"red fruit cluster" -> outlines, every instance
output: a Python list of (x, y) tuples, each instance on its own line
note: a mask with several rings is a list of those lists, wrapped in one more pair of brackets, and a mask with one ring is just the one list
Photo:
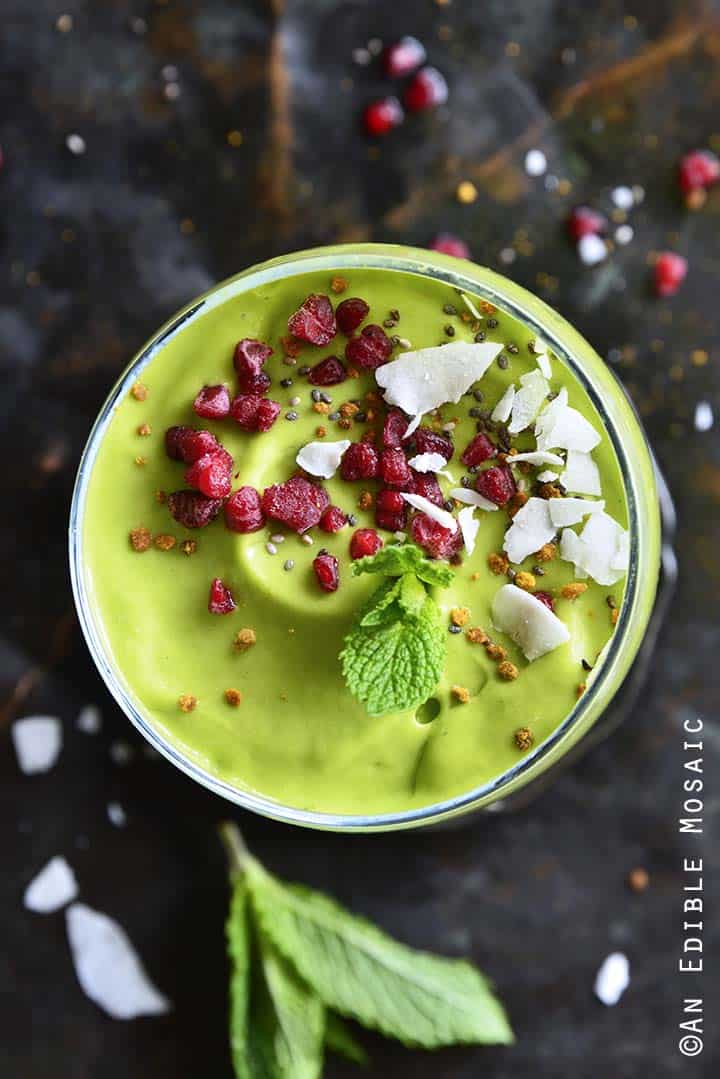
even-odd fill
[(452, 459), (454, 452), (454, 447), (450, 438), (440, 435), (426, 427), (419, 427), (412, 436), (418, 454), (433, 453), (437, 453), (441, 455), (448, 461)]
[(373, 555), (383, 546), (383, 541), (375, 530), (370, 528), (358, 529), (353, 535), (351, 539), (349, 548), (351, 558), (356, 559)]
[(250, 533), (260, 530), (265, 525), (265, 516), (263, 512), (259, 493), (253, 486), (242, 486), (236, 491), (232, 493), (225, 503), (224, 507), (225, 521), (229, 530), (241, 533)]
[[(416, 70), (425, 63), (426, 55), (425, 48), (417, 38), (408, 35), (403, 37), (384, 50), (382, 59), (385, 74), (391, 78), (403, 78), (416, 72), (404, 90), (403, 103), (407, 112), (417, 112), (445, 103), (448, 97), (448, 87), (444, 76), (434, 67), (426, 66)], [(404, 110), (397, 97), (390, 95), (371, 102), (364, 111), (364, 124), (366, 132), (373, 136), (383, 136), (404, 121)]]
[(359, 335), (350, 339), (346, 345), (345, 356), (348, 362), (356, 366), (367, 369), (375, 369), (386, 362), (389, 358), (392, 351), (392, 342), (379, 325), (369, 324), (363, 328)]
[(476, 489), (481, 495), (499, 506), (505, 505), (516, 493), (516, 485), (511, 470), (502, 466), (494, 466), (479, 473), (476, 480)]
[(399, 492), (389, 489), (383, 489), (376, 496), (375, 516), (377, 525), (390, 531), (401, 531), (405, 529), (407, 505)]
[(199, 430), (186, 426), (172, 426), (165, 433), (165, 446), (168, 457), (191, 465), (201, 457), (218, 449), (219, 443), (213, 434), (206, 430)]
[(243, 429), (248, 431), (267, 432), (274, 424), (281, 409), (281, 405), (277, 402), (270, 399), (253, 394), (240, 394), (232, 400), (230, 408), (230, 415)]
[(321, 294), (310, 294), (288, 321), (288, 328), (293, 337), (317, 346), (323, 346), (328, 344), (336, 334), (337, 330), (336, 320), (332, 305), (328, 297)]
[(407, 489), (407, 485), (412, 481), (412, 473), (402, 449), (397, 448), (393, 449), (386, 449), (381, 452), (379, 460), (379, 473), (382, 480), (387, 486)]
[(264, 491), (261, 502), (262, 511), (266, 516), (281, 522), (294, 531), (302, 533), (319, 523), (321, 515), (330, 502), (324, 489), (299, 476), (295, 476), (283, 483), (271, 486)]
[(316, 386), (326, 386), (338, 384), (346, 380), (347, 376), (347, 372), (344, 366), (336, 356), (329, 356), (314, 366), (310, 371), (308, 375), (308, 382)]
[(342, 529), (347, 523), (347, 515), (338, 507), (330, 504), (322, 513), (319, 520), (319, 525), (320, 529), (328, 533), (336, 533)]
[(222, 500), (209, 498), (199, 492), (190, 490), (180, 490), (169, 495), (167, 499), (168, 509), (175, 520), (180, 524), (189, 529), (196, 529), (206, 527), (218, 514), (222, 506)]
[(658, 257), (654, 266), (654, 284), (657, 295), (663, 297), (674, 295), (686, 277), (688, 270), (688, 262), (683, 256), (670, 252), (663, 252)]
[(217, 499), (223, 499), (230, 493), (233, 462), (232, 456), (222, 447), (218, 447), (215, 451), (204, 455), (192, 464), (185, 472), (185, 482), (191, 487), (195, 488), (208, 498)]
[(208, 605), (208, 613), (222, 615), (231, 613), (236, 608), (236, 604), (229, 588), (224, 584), (220, 578), (215, 578), (211, 583), (209, 592)]
[(349, 336), (357, 329), (360, 324), (367, 316), (370, 309), (368, 304), (362, 299), (355, 297), (351, 297), (341, 302), (338, 306), (335, 313), (338, 327), (344, 335)]
[(235, 349), (233, 361), (238, 378), (239, 387), (241, 394), (248, 394), (261, 396), (266, 393), (270, 385), (270, 379), (262, 369), (267, 359), (274, 352), (271, 347), (255, 339), (247, 338), (238, 342)]
[(341, 459), (340, 471), (343, 479), (350, 482), (358, 480), (364, 480), (373, 478), (377, 476), (379, 467), (378, 453), (373, 446), (365, 442), (351, 443)]
[(413, 540), (427, 552), (433, 559), (449, 559), (459, 553), (463, 543), (461, 529), (457, 527), (454, 533), (423, 513), (417, 513), (411, 523), (411, 533)]
[(198, 416), (209, 419), (223, 419), (229, 414), (230, 406), (230, 395), (228, 389), (224, 384), (210, 386), (204, 386), (197, 395), (193, 404), (193, 409)]
[(338, 559), (333, 555), (325, 551), (321, 551), (313, 561), (313, 568), (318, 583), (321, 589), (328, 593), (334, 592), (338, 589), (339, 583), (339, 568)]
[(496, 456), (497, 448), (485, 434), (480, 432), (473, 438), (464, 451), (461, 457), (462, 463), (470, 467), (478, 465)]

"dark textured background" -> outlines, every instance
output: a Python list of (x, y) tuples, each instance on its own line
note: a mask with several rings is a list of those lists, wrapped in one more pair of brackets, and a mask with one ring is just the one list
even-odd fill
[[(706, 719), (707, 831), (720, 808), (717, 652), (720, 443), (716, 431), (695, 432), (691, 416), (699, 399), (718, 404), (720, 345), (720, 189), (699, 214), (683, 210), (673, 182), (678, 156), (695, 145), (720, 147), (720, 6), (695, 0), (577, 3), (544, 0), (315, 2), (3, 0), (1, 7), (0, 338), (3, 487), (0, 796), (0, 1072), (9, 1079), (230, 1078), (225, 1028), (224, 864), (213, 829), (228, 807), (159, 760), (149, 759), (96, 676), (73, 616), (66, 569), (65, 528), (74, 470), (92, 418), (128, 357), (174, 309), (215, 281), (261, 258), (315, 243), (368, 238), (426, 244), (443, 228), (466, 237), (477, 260), (497, 267), (504, 247), (519, 252), (506, 272), (555, 303), (614, 363), (640, 409), (679, 506), (681, 583), (650, 679), (631, 721), (528, 810), (456, 832), (357, 838), (315, 834), (243, 817), (249, 842), (278, 871), (328, 889), (407, 941), (450, 954), (469, 954), (496, 980), (519, 1035), (515, 1048), (413, 1054), (369, 1036), (375, 1075), (501, 1078), (718, 1075), (718, 845), (678, 838), (682, 720), (699, 712)], [(107, 1019), (82, 995), (71, 968), (62, 915), (32, 916), (20, 904), (26, 882), (55, 853), (64, 853), (77, 872), (84, 901), (119, 918), (176, 1010), (169, 1018), (122, 1023)], [(351, 52), (375, 36), (387, 41), (409, 31), (421, 37), (451, 84), (449, 107), (412, 121), (376, 149), (358, 132), (358, 110), (385, 85), (376, 68), (354, 64)], [(706, 921), (708, 1041), (700, 1059), (684, 1062), (675, 1048), (684, 986), (676, 971), (681, 935), (681, 858), (703, 849), (713, 906)], [(606, 205), (608, 189), (619, 182), (643, 185), (647, 198), (631, 217), (636, 239), (599, 268), (583, 270), (562, 232), (568, 209), (579, 199)], [(19, 775), (8, 733), (13, 717), (41, 712), (62, 716), (65, 747), (55, 770), (38, 778)], [(679, 297), (660, 302), (649, 294), (647, 255), (666, 246), (688, 255), (691, 273)], [(606, 1009), (591, 996), (596, 966), (615, 947), (629, 953), (633, 984), (617, 1009)], [(559, 190), (524, 175), (524, 153), (542, 146)], [(102, 707), (104, 727), (94, 738), (75, 729), (76, 713), (88, 702)], [(629, 892), (624, 877), (635, 864), (648, 867), (651, 885), (642, 896)], [(129, 814), (125, 830), (112, 828), (104, 807), (116, 798)], [(474, 180), (480, 197), (468, 207), (454, 197), (459, 180)], [(177, 66), (180, 97), (166, 99), (162, 68)], [(113, 762), (109, 748), (120, 739), (135, 751), (125, 767)], [(64, 138), (75, 131), (87, 141), (85, 155), (69, 154)], [(54, 28), (62, 11), (75, 16), (70, 33)], [(332, 1063), (329, 1075), (350, 1075), (351, 1068)], [(231, 130), (243, 132), (240, 147), (227, 144)]]

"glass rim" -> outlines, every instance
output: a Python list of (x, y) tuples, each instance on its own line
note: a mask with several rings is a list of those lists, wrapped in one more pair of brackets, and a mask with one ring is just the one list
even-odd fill
[[(531, 781), (545, 762), (560, 754), (563, 741), (593, 724), (622, 683), (643, 635), (633, 644), (630, 631), (644, 613), (640, 568), (642, 520), (638, 461), (628, 456), (596, 382), (572, 354), (580, 348), (608, 375), (639, 437), (648, 462), (652, 457), (641, 426), (618, 380), (571, 324), (526, 289), (490, 269), (422, 249), (384, 244), (363, 244), (310, 249), (292, 253), (253, 266), (225, 280), (181, 309), (144, 345), (120, 375), (97, 416), (80, 459), (72, 497), (69, 526), (69, 555), (72, 590), (81, 628), (93, 660), (116, 703), (153, 748), (191, 778), (232, 803), (278, 821), (324, 830), (351, 832), (390, 831), (437, 823), (480, 808), (496, 806), (503, 790), (509, 792)], [(295, 807), (238, 787), (207, 770), (169, 741), (141, 711), (116, 671), (88, 593), (83, 560), (83, 519), (88, 486), (98, 449), (116, 406), (161, 348), (189, 322), (228, 299), (260, 285), (316, 270), (348, 270), (353, 268), (392, 270), (430, 277), (489, 300), (534, 330), (578, 379), (603, 421), (621, 470), (627, 502), (630, 554), (624, 599), (615, 631), (605, 648), (601, 666), (583, 694), (551, 734), (504, 772), (462, 794), (425, 806), (390, 813), (356, 814), (322, 812)], [(645, 620), (653, 606), (646, 603)], [(613, 674), (616, 683), (607, 688)], [(544, 321), (531, 310), (538, 309)]]

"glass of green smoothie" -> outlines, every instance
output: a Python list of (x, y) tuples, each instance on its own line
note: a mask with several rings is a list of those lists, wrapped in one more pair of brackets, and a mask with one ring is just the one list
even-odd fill
[(407, 247), (369, 244), (319, 248), (254, 266), (212, 289), (173, 317), (128, 365), (101, 410), (80, 463), (70, 521), (70, 562), (75, 599), (86, 641), (111, 694), (151, 745), (194, 779), (237, 804), (282, 821), (334, 830), (377, 831), (428, 825), (503, 805), (553, 771), (606, 715), (645, 638), (655, 602), (662, 544), (653, 460), (636, 415), (613, 375), (584, 339), (550, 307), (510, 280), (464, 260)]

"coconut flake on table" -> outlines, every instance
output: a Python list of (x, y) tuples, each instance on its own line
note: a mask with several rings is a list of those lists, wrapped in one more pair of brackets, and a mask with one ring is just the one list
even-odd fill
[(617, 208), (627, 211), (633, 207), (635, 201), (632, 189), (628, 186), (624, 185), (620, 185), (612, 190), (610, 197)]
[(599, 469), (589, 452), (584, 452), (577, 450), (568, 450), (565, 467), (562, 477), (562, 484), (567, 491), (574, 494), (594, 495), (599, 496), (601, 492), (600, 474)]
[(518, 463), (525, 462), (535, 466), (549, 465), (562, 466), (564, 463), (564, 459), (558, 455), (547, 451), (529, 451), (510, 455), (507, 458), (507, 463), (513, 465)]
[(538, 474), (537, 481), (541, 483), (551, 483), (559, 478), (559, 474), (551, 470), (544, 470)]
[(549, 500), (532, 496), (514, 516), (510, 527), (505, 534), (503, 548), (511, 562), (518, 564), (531, 554), (539, 550), (553, 539), (557, 530), (550, 517)]
[(124, 827), (127, 821), (127, 817), (124, 809), (120, 803), (115, 801), (107, 804), (106, 809), (109, 821), (116, 827)]
[(93, 705), (87, 705), (81, 709), (76, 720), (76, 725), (79, 730), (87, 734), (95, 734), (99, 732), (102, 725), (102, 717), (99, 709)]
[(585, 516), (603, 511), (605, 506), (605, 500), (591, 501), (580, 498), (569, 497), (548, 499), (548, 503), (551, 521), (556, 528), (570, 526), (581, 522)]
[(516, 392), (512, 406), (511, 418), (507, 430), (512, 434), (516, 434), (526, 429), (534, 421), (550, 390), (549, 384), (540, 370), (536, 369), (527, 373), (520, 378), (521, 389)]
[(713, 427), (714, 420), (713, 411), (711, 405), (705, 401), (697, 402), (694, 413), (694, 429), (700, 432), (705, 432), (709, 430)]
[(423, 473), (436, 473), (441, 474), (452, 482), (453, 476), (444, 468), (448, 463), (447, 459), (441, 454), (436, 452), (421, 453), (408, 460), (409, 466), (417, 472)]
[(341, 440), (334, 442), (316, 441), (308, 443), (299, 450), (296, 456), (296, 462), (302, 469), (312, 475), (328, 479), (332, 477), (338, 469), (342, 457), (351, 444), (350, 440)]
[(459, 524), (466, 552), (471, 556), (474, 551), (478, 532), (481, 523), (474, 517), (475, 507), (468, 505), (459, 511), (457, 519)]
[(497, 504), (484, 497), (477, 491), (467, 488), (460, 487), (450, 490), (449, 497), (455, 500), (468, 505), (488, 511), (495, 511), (499, 508)]
[(615, 1006), (630, 983), (630, 968), (628, 959), (624, 954), (615, 952), (605, 958), (598, 971), (594, 983), (594, 993), (601, 1002), (607, 1006)]
[(524, 164), (526, 173), (532, 177), (538, 177), (544, 175), (547, 169), (547, 160), (546, 156), (542, 150), (536, 148), (529, 150), (526, 154)]
[(589, 453), (600, 441), (601, 437), (580, 412), (567, 404), (567, 391), (563, 388), (558, 396), (543, 409), (537, 417), (535, 428), (538, 450), (566, 449)]
[(608, 251), (607, 245), (601, 237), (592, 233), (588, 233), (580, 238), (577, 245), (577, 249), (580, 259), (584, 265), (591, 266), (595, 265), (603, 261), (607, 257)]
[(562, 533), (560, 551), (561, 558), (574, 563), (577, 577), (581, 573), (591, 577), (598, 583), (605, 586), (613, 585), (626, 574), (629, 556), (629, 538), (627, 532), (609, 515), (602, 511), (591, 514), (582, 532), (578, 534), (567, 527)]
[(507, 635), (520, 647), (528, 661), (533, 661), (567, 642), (570, 638), (569, 631), (563, 622), (539, 600), (530, 593), (512, 584), (501, 586), (493, 599), (491, 613), (494, 626)]
[(514, 400), (517, 392), (513, 383), (506, 390), (497, 403), (491, 414), (491, 419), (496, 422), (506, 423), (511, 414)]
[(67, 933), (76, 974), (81, 987), (88, 997), (114, 1019), (129, 1019), (144, 1015), (159, 1015), (171, 1010), (171, 1002), (158, 991), (149, 979), (126, 933), (115, 920), (81, 903), (74, 903), (66, 912)]
[(36, 913), (51, 913), (58, 910), (75, 899), (78, 893), (78, 888), (75, 874), (63, 856), (54, 856), (26, 887), (23, 898), (24, 907)]
[(457, 530), (458, 526), (457, 520), (453, 515), (437, 506), (428, 499), (423, 496), (409, 493), (401, 492), (401, 497), (410, 505), (417, 510), (423, 513), (454, 534)]
[(62, 727), (58, 718), (47, 716), (32, 716), (15, 721), (12, 728), (12, 738), (19, 766), (24, 774), (35, 774), (48, 771), (56, 762), (62, 747)]

